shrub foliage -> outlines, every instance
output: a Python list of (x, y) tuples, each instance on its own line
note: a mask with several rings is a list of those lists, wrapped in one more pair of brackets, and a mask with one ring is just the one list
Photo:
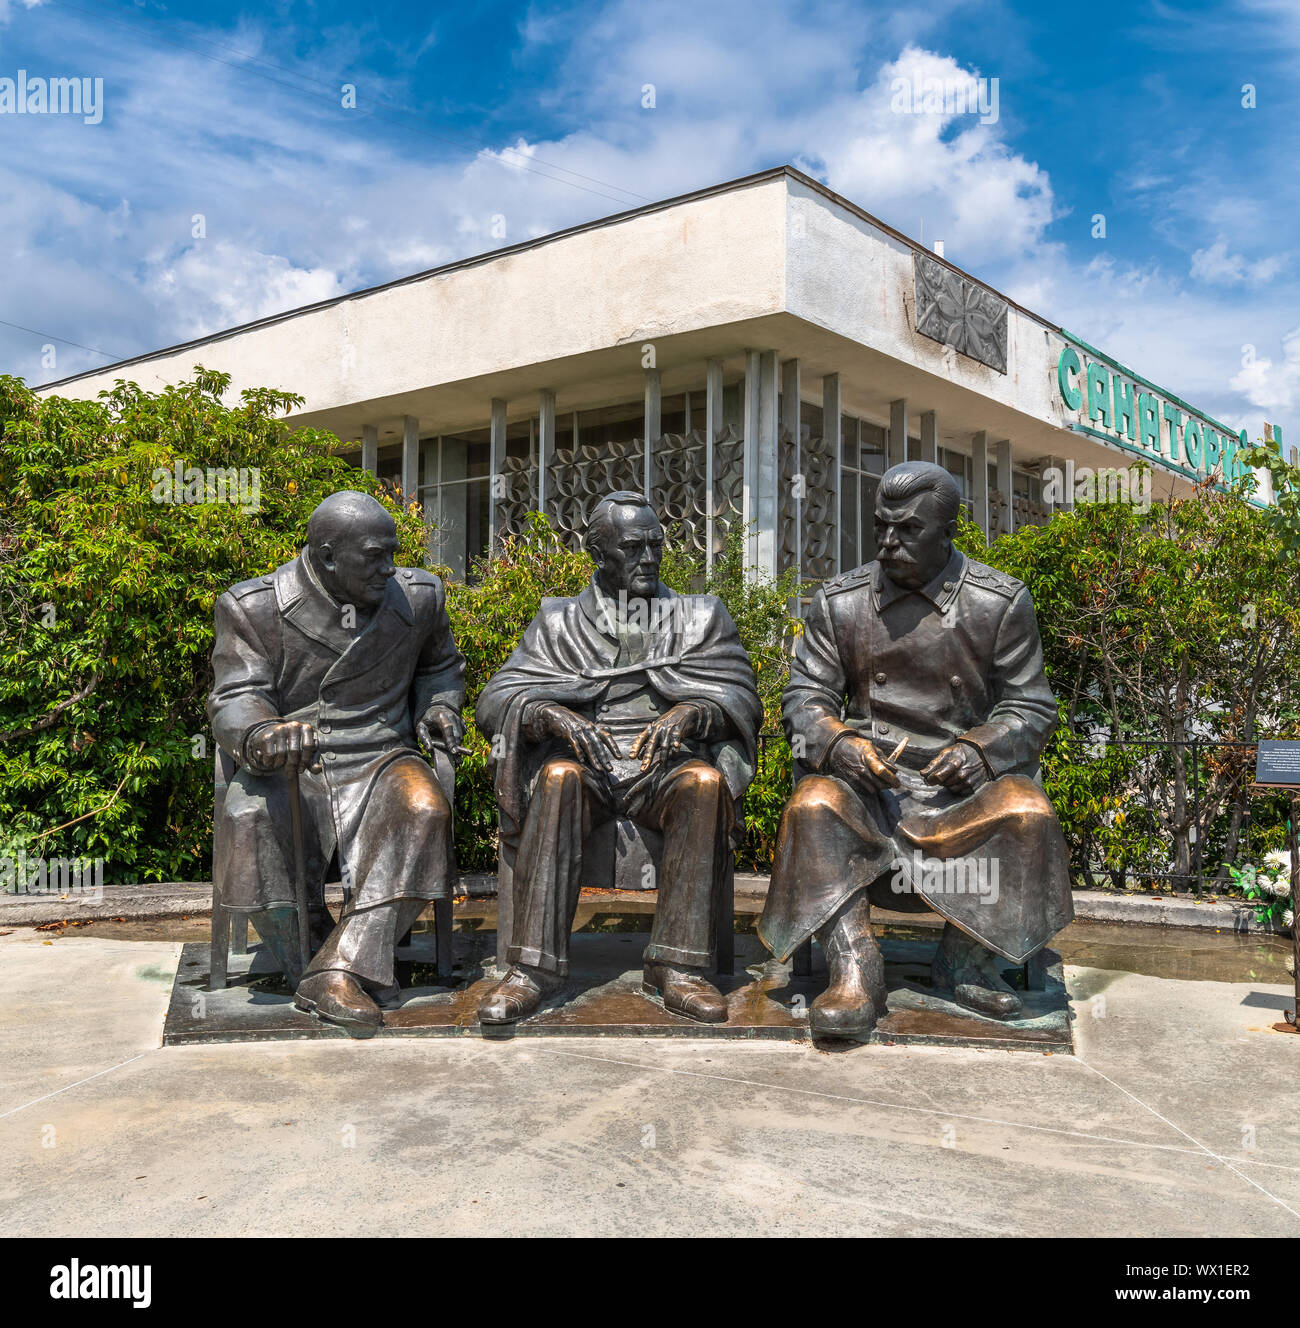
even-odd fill
[[(226, 587), (290, 560), (303, 544), (308, 515), (327, 494), (347, 487), (374, 493), (395, 516), (403, 565), (430, 565), (422, 513), (340, 458), (338, 438), (322, 430), (289, 427), (281, 417), (301, 399), (275, 390), (246, 390), (230, 405), (229, 377), (197, 367), (191, 380), (154, 394), (123, 380), (93, 403), (33, 394), (17, 378), (0, 378), (0, 854), (104, 858), (106, 881), (205, 879), (210, 875), (212, 743), (206, 724), (214, 600)], [(1300, 478), (1286, 469), (1274, 482), (1284, 500), (1273, 517), (1204, 488), (1192, 499), (1158, 503), (1147, 514), (1120, 504), (1089, 504), (988, 545), (968, 521), (958, 541), (967, 552), (1026, 581), (1034, 597), (1063, 724), (1045, 757), (1045, 787), (1059, 810), (1079, 872), (1088, 880), (1096, 864), (1122, 883), (1135, 858), (1168, 850), (1170, 872), (1187, 871), (1196, 828), (1218, 861), (1232, 862), (1248, 796), (1249, 759), (1206, 753), (1198, 770), (1200, 818), (1192, 816), (1186, 755), (1097, 742), (1120, 734), (1166, 742), (1186, 734), (1248, 740), (1258, 731), (1300, 732), (1294, 680), (1300, 670), (1300, 581), (1295, 500)], [(735, 527), (709, 572), (670, 531), (662, 576), (675, 590), (717, 593), (726, 604), (755, 663), (768, 735), (747, 801), (740, 867), (765, 869), (790, 785), (790, 757), (778, 721), (793, 620), (794, 580), (746, 577), (744, 531)], [(486, 679), (503, 663), (545, 596), (575, 594), (592, 574), (588, 555), (569, 550), (539, 514), (478, 567), (468, 583), (447, 583), (453, 630), (467, 661), (467, 717)], [(495, 805), (486, 766), (487, 743), (470, 723), (457, 786), (457, 850), (463, 870), (492, 870), (495, 860)], [(156, 502), (155, 475), (181, 467), (258, 469), (259, 509), (247, 512), (228, 502)]]
[[(0, 853), (104, 859), (107, 882), (207, 879), (210, 875), (213, 750), (204, 709), (211, 683), (212, 615), (215, 598), (232, 584), (269, 571), (298, 553), (311, 512), (328, 493), (349, 488), (374, 493), (397, 521), (402, 565), (430, 565), (419, 506), (402, 507), (377, 480), (341, 461), (337, 437), (321, 430), (289, 428), (280, 417), (301, 399), (271, 390), (246, 391), (228, 406), (229, 377), (197, 368), (193, 380), (154, 394), (125, 381), (93, 403), (34, 394), (14, 377), (0, 381)], [(576, 594), (592, 575), (589, 556), (566, 548), (540, 515), (521, 536), (508, 541), (470, 584), (447, 582), (453, 632), (467, 660), (467, 715), (487, 678), (507, 658), (544, 596)], [(663, 576), (676, 590), (704, 589), (725, 598), (758, 667), (770, 720), (775, 720), (783, 677), (791, 581), (745, 583), (739, 531), (709, 577), (692, 557), (669, 546)], [(487, 744), (471, 723), (457, 786), (457, 846), (463, 870), (492, 870), (495, 862), (495, 802), (486, 768)], [(259, 470), (259, 509), (249, 513), (230, 503), (155, 502), (155, 475), (183, 467)], [(758, 814), (751, 862), (774, 832), (781, 799), (779, 757), (771, 767), (776, 783), (752, 794)]]

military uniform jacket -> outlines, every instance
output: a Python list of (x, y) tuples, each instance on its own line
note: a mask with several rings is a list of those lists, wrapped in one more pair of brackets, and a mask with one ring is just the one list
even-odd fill
[[(344, 628), (342, 607), (319, 585), (304, 552), (269, 575), (238, 584), (218, 598), (215, 609), (214, 685), (207, 705), (214, 735), (221, 748), (249, 773), (248, 741), (259, 728), (281, 720), (307, 721), (315, 727), (321, 751), (321, 776), (345, 882), (358, 881), (361, 906), (382, 901), (396, 882), (366, 877), (366, 864), (351, 860), (349, 851), (366, 814), (376, 779), (394, 760), (420, 754), (414, 725), (435, 702), (459, 711), (464, 701), (464, 661), (452, 638), (441, 579), (422, 569), (400, 568), (387, 585), (384, 600), (361, 632)], [(248, 886), (261, 901), (292, 899), (292, 881), (259, 879)], [(255, 863), (257, 876), (281, 875), (278, 860)], [(317, 777), (303, 774), (304, 799), (316, 803)], [(432, 895), (437, 883), (406, 892)]]
[(823, 772), (837, 737), (851, 731), (873, 739), (885, 756), (905, 737), (910, 739), (899, 764), (918, 771), (954, 740), (967, 742), (982, 755), (990, 777), (1013, 773), (1035, 776), (1043, 748), (1057, 722), (1057, 707), (1044, 672), (1040, 638), (1029, 592), (1020, 581), (969, 559), (955, 549), (946, 566), (930, 584), (915, 593), (896, 587), (876, 561), (827, 581), (814, 599), (797, 646), (783, 698), (783, 721), (803, 773)]

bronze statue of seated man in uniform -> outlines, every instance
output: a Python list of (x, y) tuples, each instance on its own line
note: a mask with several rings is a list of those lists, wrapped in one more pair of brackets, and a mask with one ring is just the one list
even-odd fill
[[(214, 886), (226, 908), (246, 912), (294, 987), (297, 1006), (358, 1036), (374, 1032), (382, 1023), (381, 1005), (395, 1000), (394, 949), (430, 901), (448, 897), (453, 869), (451, 839), (452, 761), (463, 736), (464, 662), (453, 640), (440, 578), (422, 569), (396, 568), (397, 537), (393, 519), (376, 499), (360, 492), (339, 492), (325, 499), (309, 518), (306, 548), (273, 573), (232, 586), (215, 604), (214, 678), (208, 709), (216, 741), (238, 766), (223, 799)], [(302, 973), (295, 902), (295, 847), (291, 829), (290, 780), (299, 782), (305, 876), (310, 898), (310, 963)], [(337, 926), (323, 903), (324, 874), (336, 852), (346, 894)], [(435, 752), (439, 767), (435, 776), (416, 739)]]
[(531, 1014), (568, 974), (569, 937), (583, 879), (583, 845), (594, 824), (616, 816), (662, 832), (664, 843), (653, 931), (644, 956), (643, 989), (674, 1012), (705, 1022), (725, 1022), (726, 1001), (705, 975), (713, 964), (716, 893), (744, 791), (753, 776), (761, 707), (750, 662), (724, 605), (712, 595), (678, 596), (659, 581), (664, 532), (654, 511), (641, 494), (620, 490), (599, 501), (592, 513), (585, 542), (596, 566), (593, 579), (577, 597), (545, 599), (515, 652), (486, 685), (475, 708), (478, 726), (492, 741), (501, 831), (501, 891), (513, 890), (513, 917), (506, 954), (509, 970), (479, 1004), (483, 1024), (507, 1024)]
[(1022, 582), (966, 558), (952, 546), (961, 497), (951, 474), (936, 465), (910, 461), (887, 470), (879, 483), (875, 517), (878, 560), (827, 581), (815, 596), (798, 639), (783, 700), (783, 720), (796, 762), (796, 789), (780, 823), (770, 888), (758, 933), (780, 960), (815, 933), (822, 944), (830, 974), (829, 988), (810, 1007), (810, 1030), (826, 1037), (868, 1033), (887, 1006), (883, 964), (870, 924), (870, 903), (907, 911), (931, 908), (947, 919), (931, 973), (936, 986), (953, 992), (958, 1002), (988, 1017), (1015, 1018), (1023, 1003), (999, 971), (1008, 963), (1021, 965), (1073, 917), (1064, 838), (1053, 809), (1037, 780), (1039, 758), (1059, 716), (1046, 676), (1031, 597)]

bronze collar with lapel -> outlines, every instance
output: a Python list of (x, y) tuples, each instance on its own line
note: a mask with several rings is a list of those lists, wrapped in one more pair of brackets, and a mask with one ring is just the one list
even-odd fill
[(331, 684), (364, 673), (400, 643), (414, 623), (414, 616), (405, 593), (397, 583), (400, 572), (388, 582), (383, 600), (364, 629), (357, 633), (342, 626), (343, 608), (322, 586), (311, 568), (305, 547), (295, 560), (278, 568), (274, 577), (277, 605), (283, 618), (301, 633), (339, 656), (326, 677)]

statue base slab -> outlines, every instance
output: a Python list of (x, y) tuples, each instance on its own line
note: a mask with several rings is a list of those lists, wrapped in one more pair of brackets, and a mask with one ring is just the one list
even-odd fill
[[(514, 1025), (482, 1028), (476, 1018), (477, 1003), (499, 976), (491, 964), (496, 935), (488, 932), (455, 933), (455, 977), (440, 983), (434, 972), (433, 935), (419, 932), (397, 958), (401, 1004), (387, 1011), (377, 1037), (485, 1037), (496, 1040), (531, 1036), (736, 1038), (808, 1041), (807, 1008), (827, 983), (817, 954), (812, 977), (793, 977), (789, 966), (774, 961), (754, 935), (736, 935), (737, 974), (713, 979), (729, 1001), (728, 1023), (705, 1025), (664, 1010), (661, 1003), (641, 993), (641, 959), (646, 933), (576, 933), (571, 940), (571, 979), (532, 1016)], [(882, 937), (889, 994), (888, 1012), (864, 1042), (876, 1045), (930, 1045), (1073, 1054), (1070, 1015), (1059, 956), (1047, 950), (1035, 966), (1042, 988), (1023, 992), (1024, 1018), (1011, 1021), (990, 1020), (963, 1008), (928, 987), (933, 940), (896, 938)], [(343, 1029), (324, 1024), (296, 1009), (279, 973), (260, 945), (230, 958), (229, 987), (209, 992), (209, 945), (189, 942), (183, 947), (165, 1025), (163, 1045), (349, 1037)], [(816, 1041), (827, 1049), (852, 1047), (852, 1041)]]

